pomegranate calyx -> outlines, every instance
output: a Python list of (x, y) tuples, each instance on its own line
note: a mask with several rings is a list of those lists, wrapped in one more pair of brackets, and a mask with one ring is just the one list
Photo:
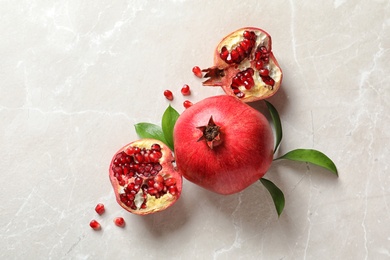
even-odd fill
[(225, 75), (224, 69), (220, 69), (217, 67), (210, 67), (212, 68), (203, 69), (202, 72), (206, 72), (206, 75), (205, 73), (204, 78), (209, 78), (201, 84), (208, 86), (222, 86), (222, 79)]
[(220, 135), (220, 127), (216, 125), (214, 121), (212, 115), (209, 120), (207, 125), (203, 126), (197, 127), (201, 132), (202, 130), (202, 136), (197, 140), (198, 142), (204, 140), (205, 140), (209, 148), (212, 149), (217, 146), (221, 144), (222, 142)]

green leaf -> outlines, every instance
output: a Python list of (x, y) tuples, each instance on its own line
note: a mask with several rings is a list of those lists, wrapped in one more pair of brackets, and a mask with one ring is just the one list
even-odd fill
[(282, 127), (281, 122), (278, 111), (276, 109), (271, 103), (265, 100), (264, 100), (270, 113), (273, 123), (275, 131), (276, 140), (275, 144), (274, 153), (275, 153), (282, 139)]
[(264, 178), (261, 178), (260, 180), (261, 182), (266, 188), (269, 192), (273, 200), (278, 216), (279, 218), (285, 206), (285, 200), (283, 192), (272, 182)]
[(165, 140), (167, 141), (167, 145), (173, 150), (174, 146), (173, 139), (173, 132), (174, 126), (179, 116), (179, 113), (173, 108), (169, 105), (167, 109), (165, 111), (162, 118), (162, 130), (164, 134)]
[(149, 123), (142, 122), (134, 125), (135, 127), (136, 132), (140, 138), (151, 138), (159, 140), (167, 144), (167, 142), (164, 136), (164, 134), (161, 127), (157, 125)]
[(338, 176), (338, 172), (336, 167), (334, 163), (331, 159), (321, 152), (316, 150), (310, 149), (297, 149), (291, 151), (280, 157), (274, 160), (282, 159), (286, 159), (305, 162), (320, 166), (330, 171), (334, 174)]

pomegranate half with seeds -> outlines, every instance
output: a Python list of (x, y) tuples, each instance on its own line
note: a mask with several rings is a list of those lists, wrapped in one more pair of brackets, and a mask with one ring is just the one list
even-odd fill
[(232, 194), (241, 191), (261, 178), (268, 170), (273, 159), (273, 150), (274, 140), (271, 128), (266, 118), (258, 111), (234, 97), (223, 95), (207, 98), (195, 104), (184, 111), (177, 120), (174, 129), (174, 147), (177, 167), (186, 179), (207, 189), (220, 194)]
[(280, 87), (282, 79), (282, 72), (273, 54), (270, 35), (261, 29), (252, 27), (248, 27), (237, 30), (226, 36), (218, 45), (215, 51), (214, 58), (214, 66), (210, 68), (202, 70), (207, 73), (203, 76), (208, 79), (202, 84), (206, 86), (218, 86), (222, 87), (226, 94), (237, 97), (245, 102), (250, 102), (267, 98), (276, 93)]
[(144, 215), (164, 210), (176, 202), (180, 196), (182, 188), (182, 177), (176, 169), (172, 152), (165, 144), (157, 140), (151, 139), (140, 139), (121, 148), (114, 156), (111, 162), (109, 170), (109, 175), (116, 197), (117, 202), (125, 209), (130, 212), (135, 214)]

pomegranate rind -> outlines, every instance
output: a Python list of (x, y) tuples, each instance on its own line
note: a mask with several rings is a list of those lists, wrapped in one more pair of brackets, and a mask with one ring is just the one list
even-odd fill
[[(273, 157), (274, 137), (268, 121), (261, 113), (243, 102), (231, 96), (224, 95), (207, 98), (195, 104), (182, 113), (175, 124), (174, 133), (175, 152), (177, 167), (186, 179), (204, 188), (217, 193), (226, 195), (240, 192), (264, 176), (272, 163)], [(207, 124), (211, 115), (216, 125), (220, 126), (221, 144), (211, 150), (205, 142), (198, 141), (203, 134), (198, 127)]]
[[(171, 150), (162, 142), (158, 140), (148, 138), (144, 138), (130, 143), (119, 149), (112, 158), (109, 169), (109, 178), (114, 190), (117, 203), (126, 210), (134, 214), (141, 215), (145, 215), (163, 211), (172, 205), (180, 198), (182, 187), (182, 175), (178, 172), (174, 162), (174, 158)], [(158, 175), (161, 175), (164, 179), (173, 178), (176, 180), (176, 185), (177, 191), (174, 195), (168, 192), (159, 198), (147, 194), (146, 203), (146, 208), (144, 209), (140, 207), (141, 202), (135, 210), (129, 207), (122, 202), (120, 198), (120, 194), (124, 193), (124, 187), (120, 185), (119, 181), (114, 175), (112, 168), (116, 155), (121, 152), (126, 150), (131, 147), (145, 148), (150, 149), (152, 144), (157, 144), (161, 146), (162, 157), (158, 160), (162, 167), (162, 168)], [(141, 196), (141, 192), (136, 195), (136, 201)]]
[[(269, 53), (269, 63), (265, 66), (269, 71), (269, 75), (275, 82), (273, 86), (267, 85), (257, 73), (255, 73), (254, 78), (255, 85), (249, 90), (243, 86), (239, 87), (240, 91), (245, 94), (245, 97), (239, 99), (244, 102), (251, 102), (268, 98), (274, 95), (279, 89), (282, 82), (283, 74), (279, 64), (272, 51), (272, 40), (270, 35), (265, 31), (259, 28), (251, 27), (245, 27), (235, 31), (223, 38), (216, 48), (214, 56), (214, 66), (210, 68), (203, 70), (205, 72), (209, 72), (215, 70), (223, 71), (223, 76), (215, 76), (213, 72), (205, 75), (205, 77), (211, 74), (210, 78), (203, 82), (203, 85), (208, 86), (217, 86), (221, 87), (227, 95), (236, 97), (236, 95), (231, 87), (232, 79), (237, 73), (249, 67), (254, 68), (254, 61), (247, 58), (242, 61), (239, 65), (233, 64), (229, 64), (220, 58), (221, 49), (225, 46), (230, 51), (240, 42), (244, 39), (243, 35), (244, 31), (254, 31), (257, 37), (256, 42), (256, 46), (265, 46)], [(249, 57), (253, 58), (254, 49)]]

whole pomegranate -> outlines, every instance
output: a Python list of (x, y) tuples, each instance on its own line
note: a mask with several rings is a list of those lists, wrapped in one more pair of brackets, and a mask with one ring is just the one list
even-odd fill
[(174, 128), (174, 148), (177, 166), (179, 170), (186, 179), (207, 189), (220, 194), (231, 194), (241, 191), (261, 178), (269, 168), (273, 159), (273, 149), (274, 141), (271, 128), (267, 120), (261, 113), (232, 96), (222, 95), (207, 98), (195, 104), (183, 112), (178, 119)]
[(210, 68), (202, 70), (209, 79), (202, 83), (203, 85), (210, 86), (220, 86), (227, 94), (238, 98), (245, 102), (250, 102), (267, 98), (275, 94), (281, 85), (282, 77), (282, 72), (273, 54), (270, 35), (261, 29), (252, 27), (247, 27), (237, 30), (223, 38), (216, 48), (214, 56), (214, 66)]
[(182, 177), (176, 169), (174, 165), (174, 159), (171, 150), (163, 143), (157, 140), (151, 139), (142, 139), (126, 145), (119, 150), (114, 156), (111, 162), (109, 170), (109, 177), (115, 192), (117, 202), (125, 209), (132, 213), (143, 215), (156, 212), (161, 211), (172, 205), (180, 196), (182, 188)]

